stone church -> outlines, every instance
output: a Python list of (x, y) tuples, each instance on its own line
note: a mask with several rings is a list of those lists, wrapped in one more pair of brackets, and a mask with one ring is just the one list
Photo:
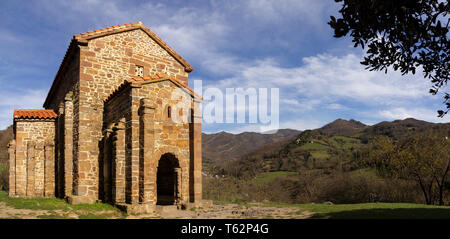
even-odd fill
[(186, 61), (141, 22), (137, 22), (74, 35), (68, 48), (43, 105), (44, 109), (15, 109), (14, 114), (14, 138), (9, 145), (10, 177), (9, 193), (11, 197), (60, 197), (74, 204), (102, 201), (116, 205), (129, 212), (153, 212), (157, 205), (175, 205), (182, 207), (197, 205), (202, 202), (201, 114), (199, 108), (202, 98), (188, 87), (188, 75), (193, 69)]

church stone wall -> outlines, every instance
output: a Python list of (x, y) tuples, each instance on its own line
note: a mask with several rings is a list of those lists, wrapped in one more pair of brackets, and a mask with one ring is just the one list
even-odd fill
[(59, 114), (59, 110), (61, 105), (63, 105), (67, 94), (70, 92), (74, 92), (78, 90), (76, 83), (79, 78), (79, 69), (80, 65), (79, 54), (79, 46), (75, 45), (73, 51), (69, 52), (68, 58), (61, 67), (63, 67), (59, 71), (55, 79), (55, 81), (59, 82), (55, 88), (49, 100), (48, 105), (44, 106), (48, 109), (52, 109)]
[[(166, 80), (160, 82), (148, 84), (143, 84), (141, 88), (135, 88), (136, 93), (132, 93), (139, 99), (144, 99), (154, 108), (153, 117), (147, 118), (141, 113), (141, 121), (144, 125), (149, 123), (154, 134), (150, 136), (153, 140), (153, 148), (145, 149), (150, 157), (141, 156), (141, 160), (147, 163), (143, 169), (151, 173), (149, 181), (156, 183), (156, 170), (161, 156), (167, 153), (173, 153), (178, 160), (180, 166), (181, 182), (178, 186), (181, 193), (180, 198), (180, 203), (187, 203), (189, 200), (189, 181), (190, 171), (189, 124), (188, 119), (192, 106), (192, 97), (187, 93), (170, 81)], [(156, 202), (156, 190), (148, 196), (148, 200)], [(141, 138), (141, 145), (145, 145), (145, 136)], [(171, 118), (168, 117), (168, 113), (169, 105), (171, 110)], [(141, 100), (141, 108), (143, 103)]]
[[(187, 84), (187, 78), (188, 74), (183, 66), (166, 52), (142, 30), (138, 29), (92, 39), (88, 42), (87, 46), (80, 46), (80, 67), (78, 101), (78, 119), (74, 120), (74, 127), (78, 127), (78, 137), (74, 138), (76, 153), (74, 157), (74, 194), (83, 197), (85, 202), (94, 202), (98, 197), (99, 187), (98, 183), (99, 171), (98, 159), (100, 155), (99, 145), (102, 140), (103, 116), (103, 100), (107, 97), (125, 80), (136, 75), (135, 70), (136, 66), (143, 66), (144, 76), (152, 73), (163, 72), (173, 76)], [(136, 191), (137, 182), (133, 182), (131, 186), (126, 187), (130, 190)], [(138, 197), (134, 196), (129, 201), (136, 201)], [(81, 171), (82, 163), (85, 170)], [(135, 162), (137, 156), (133, 156)]]
[(76, 153), (73, 149), (73, 139), (77, 137), (73, 122), (74, 118), (74, 106), (78, 109), (78, 105), (73, 104), (78, 101), (79, 83), (79, 46), (73, 42), (55, 78), (55, 82), (58, 82), (49, 97), (49, 101), (43, 106), (47, 109), (52, 109), (58, 114), (58, 118), (56, 126), (55, 148), (56, 152), (55, 159), (56, 169), (55, 173), (58, 180), (56, 182), (56, 196), (63, 198), (72, 195), (73, 173), (73, 158)]
[[(156, 205), (157, 195), (156, 174), (159, 161), (163, 155), (168, 153), (174, 155), (177, 159), (180, 167), (177, 171), (178, 175), (178, 204), (189, 203), (190, 167), (190, 129), (188, 119), (193, 100), (189, 94), (170, 81), (166, 80), (160, 82), (145, 84), (133, 84), (125, 88), (105, 103), (104, 122), (104, 142), (108, 142), (103, 148), (104, 154), (108, 151), (114, 152), (111, 156), (102, 158), (103, 162), (103, 168), (113, 166), (112, 175), (113, 187), (121, 184), (121, 180), (125, 178), (125, 191), (115, 189), (111, 199), (115, 203), (123, 197), (115, 198), (115, 193), (125, 193), (124, 202), (131, 205), (142, 204), (152, 207)], [(118, 144), (124, 144), (125, 150), (125, 155), (117, 155), (117, 148), (122, 147)], [(168, 114), (169, 106), (174, 109), (169, 119)], [(179, 122), (174, 122), (173, 118), (180, 116)], [(122, 165), (119, 161), (122, 157), (126, 160)], [(119, 141), (121, 134), (125, 137), (124, 141)], [(179, 96), (172, 99), (173, 94)], [(125, 172), (124, 176), (117, 172)], [(106, 196), (108, 190), (104, 187)], [(146, 208), (147, 211), (152, 209)]]
[[(15, 141), (10, 143), (10, 168), (15, 168), (10, 176), (10, 195), (23, 197), (50, 196), (65, 197), (71, 203), (92, 203), (100, 199), (117, 204), (138, 205), (156, 205), (156, 168), (162, 155), (170, 154), (177, 158), (180, 167), (176, 169), (178, 183), (177, 204), (201, 200), (201, 130), (200, 123), (174, 122), (167, 114), (169, 105), (173, 108), (172, 116), (180, 115), (180, 108), (188, 109), (181, 113), (183, 118), (191, 117), (190, 113), (194, 103), (191, 92), (181, 94), (182, 102), (177, 98), (171, 98), (180, 85), (169, 80), (164, 80), (147, 84), (132, 84), (129, 89), (104, 102), (124, 81), (137, 75), (136, 68), (142, 69), (143, 76), (165, 73), (177, 81), (187, 85), (188, 75), (192, 68), (162, 41), (138, 22), (75, 35), (63, 61), (44, 105), (45, 109), (52, 109), (56, 113), (55, 120), (15, 120), (16, 134)], [(152, 208), (144, 207), (144, 211), (148, 211)]]
[(10, 146), (10, 162), (12, 171), (9, 177), (13, 179), (11, 186), (10, 191), (10, 196), (31, 197), (54, 197), (55, 187), (55, 176), (54, 172), (55, 164), (54, 156), (55, 124), (55, 120), (16, 120), (14, 123), (15, 137), (14, 141)]

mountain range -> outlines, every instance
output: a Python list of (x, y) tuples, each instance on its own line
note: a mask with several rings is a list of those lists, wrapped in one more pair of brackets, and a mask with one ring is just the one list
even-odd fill
[(273, 134), (266, 134), (251, 132), (244, 132), (239, 134), (235, 134), (224, 132), (209, 134), (202, 133), (202, 152), (203, 162), (205, 165), (226, 160), (236, 159), (248, 152), (256, 149), (264, 145), (266, 145), (284, 141), (292, 138), (298, 135), (301, 131), (290, 129), (282, 129)]
[(289, 170), (297, 166), (293, 165), (294, 160), (297, 164), (299, 159), (314, 159), (317, 165), (331, 163), (326, 161), (335, 160), (337, 155), (350, 159), (352, 149), (360, 148), (373, 138), (382, 135), (390, 137), (396, 140), (406, 137), (415, 132), (431, 129), (445, 136), (450, 136), (450, 123), (432, 123), (411, 118), (389, 122), (384, 121), (374, 125), (366, 125), (356, 120), (350, 120), (338, 119), (318, 129), (301, 131), (287, 129), (279, 130), (277, 134), (269, 134), (249, 133), (233, 134), (222, 132), (214, 134), (203, 134), (203, 157), (206, 169), (219, 166), (221, 168), (227, 167), (236, 170), (256, 170), (256, 168), (268, 170)]
[[(264, 151), (264, 148), (272, 148), (281, 145), (288, 144), (302, 133), (302, 131), (291, 129), (280, 129), (274, 134), (265, 134), (253, 132), (247, 132), (236, 134), (222, 132), (210, 134), (202, 133), (202, 149), (203, 161), (206, 166), (213, 163), (235, 159), (239, 158), (254, 151)], [(411, 118), (401, 120), (397, 120), (390, 122), (384, 121), (371, 126), (363, 124), (359, 121), (351, 119), (350, 120), (338, 119), (324, 126), (312, 131), (328, 136), (340, 136), (351, 137), (366, 142), (371, 138), (378, 135), (385, 135), (395, 139), (399, 139), (408, 135), (413, 132), (428, 129), (433, 129), (446, 135), (450, 136), (450, 123), (432, 123)], [(4, 130), (0, 130), (0, 160), (7, 160), (7, 144), (13, 138), (12, 125)]]

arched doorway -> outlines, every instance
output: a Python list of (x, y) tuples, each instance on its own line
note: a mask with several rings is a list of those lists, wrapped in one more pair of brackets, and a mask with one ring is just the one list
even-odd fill
[(178, 184), (179, 184), (178, 180), (180, 171), (179, 168), (179, 164), (178, 160), (174, 155), (170, 153), (165, 153), (167, 154), (162, 155), (159, 161), (157, 171), (157, 205), (172, 205), (176, 203), (178, 196)]

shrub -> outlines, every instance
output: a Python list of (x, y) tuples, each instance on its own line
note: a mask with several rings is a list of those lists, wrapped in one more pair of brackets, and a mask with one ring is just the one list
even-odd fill
[(8, 191), (9, 179), (9, 172), (7, 166), (3, 164), (0, 164), (0, 190)]
[(259, 202), (267, 201), (285, 203), (321, 203), (329, 201), (337, 204), (348, 203), (391, 202), (420, 203), (424, 203), (420, 191), (418, 191), (414, 182), (400, 179), (384, 179), (379, 177), (372, 171), (362, 170), (347, 172), (334, 172), (326, 175), (323, 171), (310, 170), (301, 172), (298, 176), (292, 177), (280, 177), (268, 183), (262, 184), (256, 184), (249, 180), (245, 180), (232, 177), (218, 178), (204, 178), (203, 185), (204, 197), (218, 201), (225, 201), (232, 202), (243, 201), (250, 202), (254, 201)]

